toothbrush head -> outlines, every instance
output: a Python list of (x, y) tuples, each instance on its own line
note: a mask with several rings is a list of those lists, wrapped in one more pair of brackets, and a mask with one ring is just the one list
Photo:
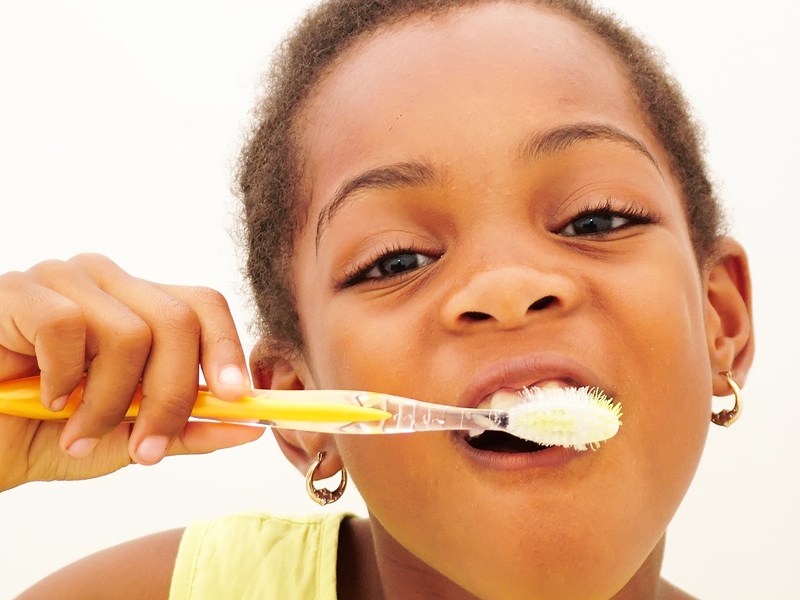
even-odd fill
[(509, 419), (506, 431), (514, 436), (535, 442), (541, 445), (572, 447), (577, 450), (596, 449), (601, 441), (607, 440), (616, 434), (621, 424), (621, 405), (609, 398), (598, 388), (580, 387), (582, 388), (525, 388), (520, 393), (525, 401), (507, 409)]

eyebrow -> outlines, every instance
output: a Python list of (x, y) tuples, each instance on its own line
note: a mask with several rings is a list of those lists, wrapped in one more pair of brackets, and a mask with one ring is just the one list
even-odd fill
[(336, 213), (360, 191), (371, 189), (383, 189), (387, 190), (429, 186), (444, 183), (444, 175), (436, 170), (428, 161), (409, 161), (379, 167), (366, 171), (344, 182), (337, 190), (321, 211), (317, 221), (316, 244), (318, 249), (322, 234)]
[[(318, 250), (322, 235), (338, 211), (355, 197), (361, 191), (373, 189), (383, 189), (387, 190), (429, 186), (444, 183), (446, 176), (427, 161), (407, 161), (383, 166), (368, 170), (342, 183), (318, 215), (316, 231), (316, 246)], [(660, 172), (657, 162), (642, 142), (618, 128), (605, 124), (580, 122), (532, 133), (517, 148), (516, 156), (521, 159), (535, 159), (565, 151), (582, 141), (599, 140), (623, 144), (645, 156)]]
[(537, 158), (562, 152), (582, 141), (597, 140), (620, 143), (625, 145), (640, 153), (650, 161), (660, 173), (656, 160), (643, 143), (634, 137), (618, 128), (607, 124), (589, 123), (575, 123), (546, 130), (534, 132), (521, 143), (516, 153), (518, 158), (524, 159)]

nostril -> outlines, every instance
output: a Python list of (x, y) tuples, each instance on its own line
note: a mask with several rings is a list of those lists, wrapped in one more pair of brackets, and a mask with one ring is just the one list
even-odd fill
[(541, 298), (529, 306), (529, 310), (537, 311), (542, 310), (548, 307), (556, 301), (556, 297), (551, 295)]
[(473, 321), (481, 321), (486, 320), (492, 318), (489, 314), (477, 311), (468, 311), (463, 313), (461, 317), (462, 320)]

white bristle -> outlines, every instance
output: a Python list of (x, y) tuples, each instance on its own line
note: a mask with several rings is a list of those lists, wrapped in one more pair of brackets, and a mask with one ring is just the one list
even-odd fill
[(621, 405), (612, 401), (600, 389), (583, 387), (581, 388), (527, 388), (520, 393), (526, 401), (508, 409), (509, 418), (508, 433), (547, 446), (561, 446), (584, 450), (590, 447), (596, 448), (600, 442), (613, 437), (620, 427)]

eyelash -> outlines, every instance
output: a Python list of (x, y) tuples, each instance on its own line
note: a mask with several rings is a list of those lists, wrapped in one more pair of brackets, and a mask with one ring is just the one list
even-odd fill
[(576, 234), (568, 237), (587, 237), (592, 238), (603, 237), (611, 233), (636, 225), (652, 224), (656, 222), (656, 218), (643, 207), (637, 205), (627, 204), (621, 205), (609, 198), (603, 201), (594, 205), (590, 205), (585, 208), (575, 215), (570, 217), (568, 222), (564, 225), (556, 230), (555, 233), (560, 233), (580, 219), (587, 216), (594, 215), (610, 217), (621, 217), (626, 219), (630, 222), (608, 231), (594, 233)]
[[(392, 243), (375, 249), (366, 259), (349, 268), (337, 283), (337, 287), (342, 289), (354, 286), (364, 282), (381, 281), (402, 277), (417, 270), (413, 269), (393, 275), (384, 275), (380, 277), (367, 279), (366, 275), (383, 261), (393, 257), (408, 254), (418, 254), (434, 258), (439, 258), (439, 256), (397, 243)], [(621, 206), (609, 198), (594, 206), (588, 206), (576, 215), (572, 216), (566, 224), (554, 233), (560, 233), (583, 217), (594, 215), (610, 217), (621, 217), (626, 219), (630, 222), (613, 229), (596, 233), (574, 234), (568, 237), (596, 238), (603, 237), (611, 233), (636, 225), (649, 224), (657, 221), (644, 207), (627, 204)]]
[(437, 258), (441, 256), (434, 253), (427, 252), (394, 242), (394, 243), (379, 247), (372, 251), (368, 257), (364, 260), (347, 269), (344, 275), (339, 281), (337, 285), (340, 289), (351, 287), (363, 282), (386, 280), (403, 276), (417, 270), (416, 269), (392, 275), (386, 275), (379, 278), (371, 279), (367, 279), (366, 275), (381, 262), (395, 256), (406, 254), (418, 254)]

